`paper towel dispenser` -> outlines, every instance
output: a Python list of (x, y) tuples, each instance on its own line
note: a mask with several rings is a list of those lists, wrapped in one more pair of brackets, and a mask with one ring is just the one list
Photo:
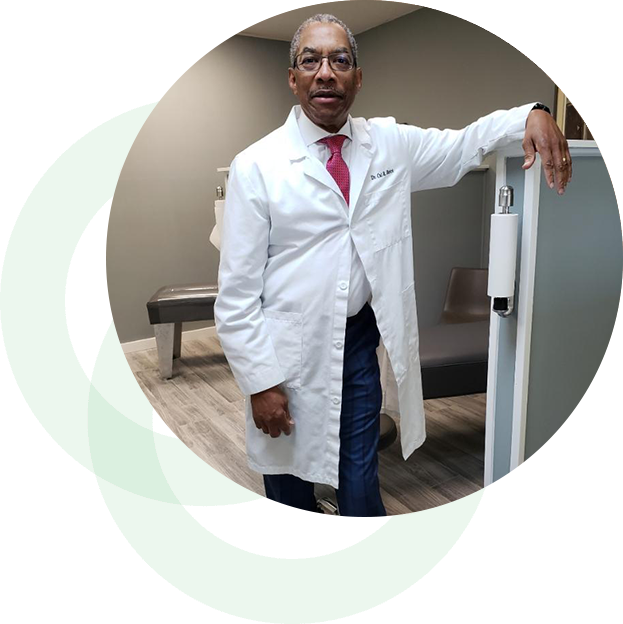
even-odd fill
[(518, 225), (518, 215), (509, 213), (514, 200), (514, 192), (512, 186), (501, 186), (499, 193), (499, 199), (498, 204), (501, 210), (491, 216), (490, 249), (488, 280), (488, 294), (492, 299), (492, 310), (503, 317), (510, 316), (514, 308), (515, 277), (516, 265)]
[(221, 226), (223, 218), (223, 214), (225, 203), (225, 199), (229, 169), (229, 167), (224, 168), (218, 168), (216, 172), (225, 174), (225, 188), (219, 184), (216, 188), (216, 199), (214, 203), (215, 224), (209, 238), (210, 242), (220, 251), (221, 243)]

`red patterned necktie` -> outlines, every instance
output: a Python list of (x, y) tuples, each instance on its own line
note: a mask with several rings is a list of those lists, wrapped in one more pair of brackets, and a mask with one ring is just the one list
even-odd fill
[(348, 167), (342, 157), (341, 150), (344, 142), (347, 137), (344, 135), (334, 135), (323, 138), (319, 142), (326, 144), (331, 151), (331, 155), (326, 165), (326, 168), (335, 180), (342, 193), (347, 204), (349, 204), (350, 176)]

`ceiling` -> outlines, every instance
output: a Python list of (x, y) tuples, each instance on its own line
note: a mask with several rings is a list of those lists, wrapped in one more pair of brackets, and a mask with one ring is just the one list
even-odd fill
[(314, 5), (290, 11), (263, 21), (239, 33), (243, 35), (290, 42), (296, 30), (304, 20), (317, 13), (330, 13), (342, 20), (351, 30), (356, 35), (375, 27), (417, 10), (422, 7), (415, 5), (396, 2), (388, 2), (376, 0), (349, 0), (351, 1), (330, 2), (319, 5)]

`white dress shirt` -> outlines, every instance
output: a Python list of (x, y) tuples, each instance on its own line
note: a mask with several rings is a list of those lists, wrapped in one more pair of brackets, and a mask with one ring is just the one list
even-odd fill
[[(360, 257), (351, 238), (351, 269), (347, 313), (348, 318), (359, 312), (371, 297), (371, 288), (366, 276)], [(315, 125), (301, 110), (298, 120), (298, 127), (312, 157), (318, 158), (325, 168), (331, 153), (329, 147), (323, 143), (318, 143), (319, 140), (332, 134)], [(344, 135), (348, 138), (344, 142), (342, 149), (342, 157), (350, 170), (350, 156), (352, 140), (351, 119), (349, 114), (347, 121), (336, 134)], [(349, 218), (352, 209), (350, 205)]]

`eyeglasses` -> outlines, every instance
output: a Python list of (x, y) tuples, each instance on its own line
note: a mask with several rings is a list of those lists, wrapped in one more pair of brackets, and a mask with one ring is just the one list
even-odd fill
[(321, 66), (323, 59), (327, 58), (330, 66), (333, 71), (343, 72), (351, 70), (355, 64), (350, 54), (340, 52), (331, 54), (324, 56), (317, 53), (304, 52), (298, 55), (295, 60), (294, 67), (306, 72), (316, 72)]

